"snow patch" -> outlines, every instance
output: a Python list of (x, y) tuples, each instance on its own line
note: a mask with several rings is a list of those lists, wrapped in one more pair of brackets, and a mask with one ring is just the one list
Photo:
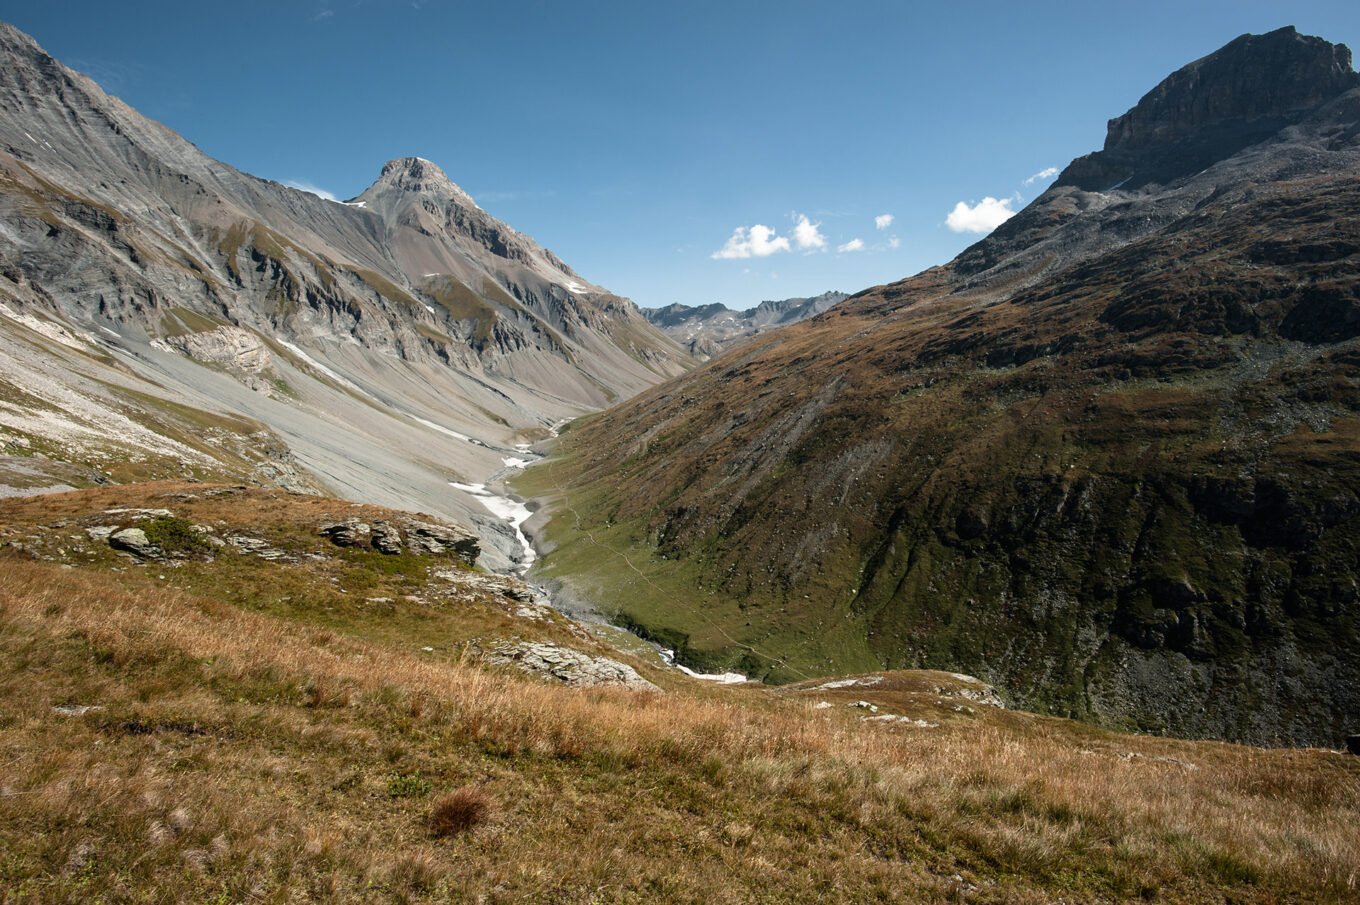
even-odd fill
[(816, 690), (831, 690), (855, 687), (868, 687), (880, 684), (883, 680), (883, 676), (872, 676), (865, 678), (849, 678), (830, 681), (818, 686)]
[(423, 425), (446, 435), (469, 442), (476, 442), (470, 436), (415, 415), (407, 415), (417, 422)]
[(293, 343), (280, 339), (275, 340), (281, 345), (296, 355), (309, 365), (343, 386), (353, 390), (375, 401), (379, 401), (369, 393), (333, 370), (317, 361)]

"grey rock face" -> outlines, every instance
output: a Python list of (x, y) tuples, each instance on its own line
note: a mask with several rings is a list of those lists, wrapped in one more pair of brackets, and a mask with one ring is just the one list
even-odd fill
[(1054, 185), (1071, 185), (1089, 191), (1104, 191), (1116, 186), (1134, 190), (1149, 184), (1164, 184), (1195, 173), (1303, 119), (1326, 102), (1360, 86), (1360, 75), (1353, 70), (1347, 46), (1300, 34), (1291, 26), (1263, 35), (1244, 35), (1221, 49), (1176, 71), (1141, 99), (1133, 109), (1110, 121), (1103, 150), (1075, 160)]
[(492, 665), (512, 665), (533, 674), (577, 687), (618, 686), (641, 691), (661, 691), (658, 687), (640, 676), (635, 670), (623, 663), (605, 657), (594, 657), (567, 647), (544, 643), (521, 642), (497, 645), (486, 659)]
[(236, 376), (254, 391), (268, 393), (272, 390), (271, 379), (278, 378), (274, 368), (274, 359), (267, 346), (258, 334), (235, 326), (225, 325), (211, 330), (170, 336), (154, 341), (151, 345), (178, 352), (196, 361), (219, 366)]
[(138, 528), (126, 528), (111, 534), (108, 539), (109, 545), (115, 549), (130, 553), (143, 558), (152, 558), (160, 554), (160, 550), (155, 545), (151, 544), (145, 532)]
[(396, 555), (401, 553), (403, 548), (402, 536), (398, 528), (384, 521), (375, 521), (371, 527), (371, 543), (372, 547), (385, 555)]
[(336, 545), (342, 547), (364, 546), (368, 543), (371, 529), (368, 524), (354, 518), (335, 523), (324, 523), (319, 527), (318, 534), (327, 537)]
[(460, 527), (413, 521), (406, 524), (407, 540), (412, 552), (434, 555), (441, 555), (451, 552), (470, 565), (475, 562), (480, 552), (480, 545), (476, 536)]

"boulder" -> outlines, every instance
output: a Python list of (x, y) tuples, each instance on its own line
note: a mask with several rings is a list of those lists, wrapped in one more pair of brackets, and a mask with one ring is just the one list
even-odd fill
[(159, 548), (151, 544), (145, 532), (138, 528), (128, 528), (112, 533), (107, 540), (112, 548), (131, 553), (139, 557), (150, 558), (159, 555)]
[(318, 534), (329, 538), (335, 545), (343, 547), (360, 546), (368, 542), (370, 531), (369, 525), (355, 518), (350, 518), (341, 522), (329, 523), (324, 523), (318, 527)]
[(641, 691), (661, 691), (658, 687), (642, 677), (630, 666), (608, 658), (591, 656), (577, 650), (554, 644), (530, 642), (498, 644), (487, 658), (490, 665), (513, 665), (527, 672), (577, 687), (618, 686)]
[(396, 555), (401, 553), (403, 548), (402, 537), (399, 529), (395, 526), (383, 521), (375, 521), (371, 527), (371, 546), (384, 555)]

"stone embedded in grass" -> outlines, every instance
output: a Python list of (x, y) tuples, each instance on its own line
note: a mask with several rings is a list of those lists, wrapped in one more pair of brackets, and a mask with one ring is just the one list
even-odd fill
[(85, 715), (86, 713), (104, 710), (103, 705), (61, 704), (52, 707), (53, 712), (59, 715), (76, 717)]
[(169, 518), (174, 516), (170, 510), (161, 508), (154, 509), (138, 508), (115, 508), (106, 510), (102, 514), (123, 516), (134, 521), (156, 518)]
[(152, 558), (160, 554), (159, 549), (150, 543), (146, 533), (140, 528), (128, 528), (112, 533), (108, 539), (109, 545), (115, 549), (130, 553), (143, 558)]
[(520, 642), (499, 644), (493, 648), (486, 661), (492, 665), (513, 665), (526, 672), (556, 680), (572, 686), (587, 687), (610, 685), (643, 691), (661, 691), (658, 687), (642, 677), (630, 666), (605, 657), (594, 657), (568, 647), (546, 643)]

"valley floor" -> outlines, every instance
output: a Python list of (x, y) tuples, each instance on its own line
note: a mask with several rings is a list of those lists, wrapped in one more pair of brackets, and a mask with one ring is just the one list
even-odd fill
[[(695, 683), (651, 658), (623, 655), (559, 615), (527, 602), (517, 582), (476, 574), (446, 559), (336, 547), (317, 535), (318, 520), (400, 518), (373, 507), (274, 492), (193, 484), (159, 484), (0, 500), (0, 902), (878, 902), (1346, 902), (1360, 895), (1360, 759), (1326, 750), (1272, 750), (1131, 736), (989, 706), (959, 677), (920, 672), (773, 688)], [(625, 661), (662, 691), (565, 687), (487, 664), (486, 653), (507, 642), (548, 643)], [(88, 531), (127, 507), (162, 507), (228, 541), (209, 550), (189, 539), (179, 554), (144, 559), (115, 551)], [(453, 792), (480, 805), (463, 809), (465, 827), (430, 822), (436, 803)]]

